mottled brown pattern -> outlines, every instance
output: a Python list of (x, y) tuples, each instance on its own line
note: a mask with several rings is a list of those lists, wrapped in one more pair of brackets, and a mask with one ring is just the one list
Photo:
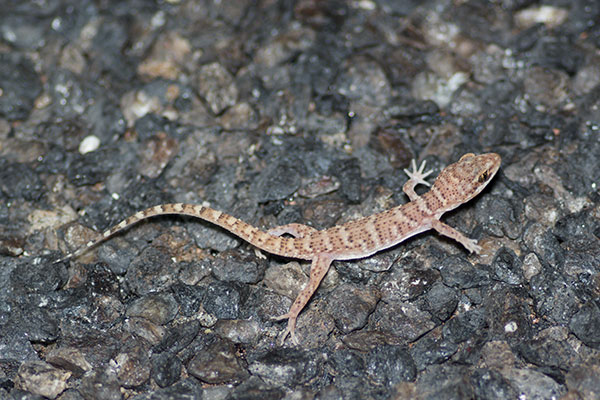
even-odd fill
[[(384, 212), (321, 231), (301, 224), (291, 224), (265, 232), (225, 213), (203, 206), (179, 203), (158, 205), (139, 212), (111, 228), (85, 246), (65, 256), (61, 261), (76, 257), (116, 233), (142, 220), (153, 216), (171, 214), (190, 215), (218, 225), (264, 251), (287, 257), (312, 260), (310, 282), (297, 297), (288, 313), (277, 319), (289, 319), (282, 340), (288, 335), (295, 341), (295, 325), (297, 317), (319, 285), (333, 260), (340, 260), (361, 258), (395, 245), (412, 236), (430, 229), (459, 242), (471, 252), (478, 252), (481, 248), (473, 241), (439, 220), (443, 214), (470, 200), (482, 191), (496, 173), (501, 163), (500, 155), (490, 153), (477, 156), (470, 153), (462, 156), (459, 161), (446, 167), (436, 179), (431, 190), (422, 196), (415, 194), (414, 187), (418, 184), (429, 184), (423, 180), (430, 172), (423, 172), (424, 163), (418, 170), (413, 162), (413, 171), (406, 171), (410, 178), (402, 188), (411, 201)], [(292, 234), (293, 238), (279, 236), (285, 233)]]

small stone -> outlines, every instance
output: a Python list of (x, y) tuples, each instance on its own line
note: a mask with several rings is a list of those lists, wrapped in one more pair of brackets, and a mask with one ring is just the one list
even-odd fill
[(158, 344), (163, 338), (165, 334), (165, 328), (152, 322), (144, 318), (130, 317), (126, 319), (123, 327), (125, 331), (136, 336), (143, 338), (151, 344)]
[(180, 378), (182, 367), (182, 362), (177, 356), (171, 353), (166, 352), (153, 356), (152, 361), (152, 368), (151, 375), (154, 380), (159, 386), (164, 388), (173, 384)]
[(522, 369), (515, 368), (511, 369), (504, 369), (499, 372), (507, 379), (520, 395), (521, 397), (531, 399), (558, 399), (566, 392), (565, 387), (541, 372), (531, 369)]
[(2, 93), (0, 97), (0, 116), (11, 121), (25, 119), (33, 109), (35, 99), (40, 93), (42, 88), (40, 80), (31, 62), (25, 57), (17, 53), (2, 53), (0, 56), (0, 86), (2, 89)]
[(112, 369), (108, 368), (91, 371), (83, 377), (78, 389), (83, 398), (88, 399), (115, 400), (122, 400), (122, 395), (120, 386), (115, 373)]
[(443, 321), (447, 320), (455, 310), (458, 304), (458, 295), (456, 291), (440, 282), (435, 282), (427, 293), (426, 296), (427, 302), (433, 314), (439, 319)]
[(509, 381), (498, 372), (490, 369), (478, 369), (471, 374), (471, 383), (473, 386), (475, 394), (477, 398), (494, 399), (515, 399), (519, 398), (519, 393), (512, 386)]
[(434, 328), (435, 324), (431, 320), (431, 315), (427, 312), (420, 309), (415, 304), (400, 302), (394, 302), (386, 303), (380, 302), (374, 313), (370, 316), (370, 323), (375, 324), (381, 330), (391, 335), (405, 340), (410, 343), (415, 340), (426, 332)]
[(522, 263), (521, 261), (512, 250), (505, 248), (501, 248), (497, 253), (491, 265), (496, 279), (504, 282), (510, 285), (517, 285), (521, 284), (523, 279), (521, 274), (522, 272)]
[(232, 106), (236, 103), (238, 96), (238, 90), (230, 73), (220, 64), (216, 62), (201, 67), (197, 74), (196, 80), (199, 93), (207, 102), (214, 113), (219, 114), (228, 107)]
[(178, 149), (178, 141), (163, 132), (160, 132), (144, 142), (146, 143), (142, 148), (140, 164), (139, 163), (138, 169), (141, 174), (149, 178), (157, 178), (163, 171), (167, 165), (177, 153)]
[(460, 343), (470, 339), (475, 336), (481, 333), (487, 324), (485, 312), (480, 309), (472, 309), (461, 313), (447, 322), (443, 328), (443, 336), (455, 343)]
[(350, 202), (355, 204), (361, 201), (361, 181), (362, 183), (360, 164), (356, 158), (352, 158), (350, 159), (340, 160), (334, 163), (330, 169), (330, 173), (338, 178), (340, 183), (340, 188), (339, 190), (342, 196)]
[(199, 332), (200, 324), (198, 321), (193, 320), (186, 323), (173, 326), (167, 331), (160, 342), (153, 349), (154, 353), (170, 352), (171, 353), (176, 354), (185, 348), (195, 339)]
[(390, 276), (382, 285), (381, 291), (382, 300), (387, 301), (411, 301), (421, 296), (433, 285), (439, 280), (439, 273), (431, 268), (421, 268), (414, 266), (403, 266), (401, 261), (394, 263), (395, 268), (391, 272)]
[(218, 339), (198, 353), (188, 364), (187, 369), (190, 374), (204, 382), (211, 384), (238, 383), (248, 378), (249, 374), (243, 364), (242, 360), (237, 356), (235, 346), (227, 340)]
[(380, 106), (388, 103), (391, 91), (391, 87), (384, 71), (376, 61), (366, 57), (359, 56), (349, 60), (345, 69), (338, 79), (338, 86), (337, 91), (352, 100), (358, 102), (362, 102), (374, 106)]
[(569, 323), (569, 328), (582, 342), (591, 347), (599, 349), (600, 347), (600, 309), (594, 301), (589, 301), (580, 308), (572, 317)]
[(205, 311), (219, 319), (237, 319), (239, 316), (242, 294), (239, 286), (233, 283), (221, 282), (217, 281), (207, 286), (205, 294), (203, 306)]
[(325, 194), (331, 193), (336, 191), (340, 187), (340, 183), (338, 179), (332, 176), (320, 176), (320, 177), (312, 179), (302, 184), (302, 187), (299, 189), (298, 194), (303, 197), (308, 198), (315, 198)]
[(151, 246), (149, 246), (132, 260), (126, 273), (125, 278), (128, 287), (132, 292), (140, 295), (165, 290), (177, 280), (177, 269), (175, 263), (165, 249)]
[(97, 136), (93, 135), (89, 135), (91, 136), (86, 136), (81, 142), (79, 148), (79, 153), (81, 154), (85, 154), (94, 151), (98, 149), (100, 145), (100, 140)]
[(176, 301), (172, 294), (168, 293), (153, 293), (141, 297), (132, 302), (128, 307), (126, 313), (128, 317), (139, 317), (147, 319), (158, 325), (164, 325), (171, 321), (177, 314), (178, 310), (178, 306)]
[(261, 325), (258, 321), (250, 320), (219, 320), (213, 328), (217, 334), (235, 343), (251, 343), (263, 334)]
[(265, 382), (276, 387), (288, 387), (297, 385), (307, 383), (316, 376), (323, 367), (324, 361), (323, 354), (317, 352), (305, 351), (300, 351), (292, 349), (283, 349), (279, 348), (266, 353), (258, 354), (254, 359), (250, 361), (248, 368), (251, 374), (259, 377)]
[(514, 21), (516, 22), (520, 29), (526, 29), (536, 24), (543, 23), (548, 29), (552, 29), (561, 25), (569, 15), (569, 11), (567, 9), (546, 5), (534, 6), (522, 9), (514, 14)]
[(266, 262), (252, 255), (240, 253), (236, 251), (226, 251), (219, 254), (213, 262), (212, 271), (216, 278), (222, 281), (245, 283), (255, 284), (261, 280), (264, 274)]
[(464, 378), (468, 373), (468, 367), (454, 364), (445, 364), (439, 365), (435, 364), (427, 367), (419, 376), (416, 381), (417, 387), (417, 394), (416, 398), (431, 399), (450, 399), (473, 398), (472, 389)]
[(273, 290), (277, 293), (292, 299), (296, 298), (300, 291), (308, 282), (308, 278), (297, 261), (293, 261), (286, 264), (280, 265), (274, 265), (267, 268), (263, 281), (265, 286)]
[(341, 284), (329, 294), (327, 302), (327, 307), (329, 314), (333, 316), (337, 327), (342, 333), (346, 334), (358, 329), (360, 329), (366, 325), (369, 316), (375, 308), (378, 301), (378, 297), (375, 290), (349, 284)]
[(187, 38), (181, 36), (176, 32), (172, 31), (168, 31), (160, 36), (156, 41), (148, 57), (138, 65), (138, 73), (155, 78), (160, 77), (169, 80), (175, 80), (181, 72), (182, 63), (191, 51), (191, 47)]
[(365, 368), (368, 377), (376, 383), (385, 387), (392, 387), (401, 382), (412, 381), (416, 378), (417, 370), (414, 361), (405, 347), (401, 346), (392, 346), (388, 345), (378, 347), (370, 352), (366, 357)]
[(301, 313), (298, 318), (296, 329), (297, 337), (301, 345), (307, 348), (320, 348), (326, 343), (330, 333), (335, 329), (335, 323), (333, 317), (323, 310), (324, 306), (323, 302), (312, 302), (310, 307), (304, 309)]
[(54, 399), (67, 388), (67, 381), (71, 375), (71, 372), (65, 371), (58, 369), (43, 361), (29, 361), (21, 364), (19, 368), (15, 382), (15, 386), (23, 390), (46, 397)]
[(148, 349), (139, 342), (132, 338), (121, 350), (121, 352), (114, 357), (115, 367), (120, 384), (125, 387), (129, 388), (138, 387), (147, 381), (150, 376), (151, 367)]
[(231, 130), (238, 129), (252, 130), (257, 128), (258, 122), (257, 114), (251, 106), (245, 102), (236, 104), (226, 110), (220, 119), (221, 123), (225, 129)]
[(481, 266), (475, 266), (470, 263), (461, 256), (451, 256), (444, 259), (438, 268), (445, 284), (451, 287), (455, 287), (461, 289), (467, 289), (487, 285), (490, 281), (489, 273)]
[(92, 369), (92, 366), (86, 359), (79, 349), (71, 347), (63, 347), (61, 348), (55, 348), (48, 353), (46, 357), (46, 361), (53, 365), (62, 367), (61, 368), (72, 372), (74, 376), (79, 377), (88, 371)]
[(566, 385), (570, 392), (577, 393), (579, 398), (588, 399), (597, 399), (600, 394), (600, 379), (597, 378), (600, 376), (600, 366), (597, 362), (593, 364), (584, 364), (575, 366), (570, 369), (566, 376)]
[(259, 177), (255, 181), (253, 189), (259, 202), (265, 202), (286, 199), (298, 190), (301, 184), (301, 176), (296, 168), (282, 163), (272, 162), (261, 173)]
[(424, 370), (427, 366), (435, 364), (441, 364), (449, 359), (457, 352), (459, 346), (450, 339), (449, 338), (440, 336), (440, 329), (434, 329), (434, 330), (426, 334), (421, 338), (416, 341), (416, 343), (412, 344), (409, 350), (418, 371)]
[(557, 70), (553, 70), (546, 67), (532, 67), (527, 73), (523, 82), (526, 94), (537, 110), (542, 111), (558, 107), (568, 99), (569, 95), (569, 79), (566, 73)]
[(522, 266), (523, 270), (523, 274), (526, 280), (529, 281), (542, 270), (542, 266), (538, 258), (535, 253), (529, 253), (524, 257)]

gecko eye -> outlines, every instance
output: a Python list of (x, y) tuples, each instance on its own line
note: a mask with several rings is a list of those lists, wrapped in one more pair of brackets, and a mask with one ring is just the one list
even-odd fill
[(483, 183), (487, 181), (489, 177), (489, 171), (485, 170), (480, 176), (479, 174), (478, 181), (479, 183)]

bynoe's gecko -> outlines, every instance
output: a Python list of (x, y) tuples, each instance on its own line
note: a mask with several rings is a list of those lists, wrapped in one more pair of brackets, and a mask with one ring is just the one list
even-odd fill
[[(397, 244), (412, 236), (431, 229), (460, 243), (471, 252), (478, 253), (481, 249), (473, 239), (469, 238), (439, 220), (443, 214), (469, 201), (481, 192), (492, 179), (500, 167), (501, 157), (494, 153), (478, 155), (469, 153), (462, 156), (459, 161), (448, 166), (440, 172), (430, 191), (420, 196), (414, 190), (417, 184), (431, 185), (424, 180), (432, 171), (424, 172), (425, 162), (417, 169), (415, 161), (412, 162), (412, 171), (404, 170), (410, 179), (402, 186), (410, 202), (379, 213), (320, 231), (307, 225), (293, 223), (264, 231), (225, 213), (204, 206), (179, 203), (157, 205), (132, 215), (75, 251), (55, 262), (61, 262), (78, 256), (87, 250), (133, 224), (150, 217), (169, 214), (177, 214), (193, 216), (215, 224), (236, 235), (263, 251), (281, 256), (312, 261), (309, 283), (302, 289), (287, 313), (274, 319), (288, 319), (288, 324), (281, 337), (281, 344), (289, 334), (292, 342), (297, 343), (295, 328), (297, 318), (319, 285), (334, 260), (348, 260), (366, 257)], [(282, 236), (288, 233), (291, 237)]]

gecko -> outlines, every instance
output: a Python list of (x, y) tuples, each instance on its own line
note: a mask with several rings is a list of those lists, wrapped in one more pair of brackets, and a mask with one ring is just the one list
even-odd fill
[[(475, 240), (468, 238), (450, 226), (440, 221), (441, 216), (477, 196), (493, 178), (501, 165), (501, 157), (495, 153), (478, 154), (466, 153), (455, 163), (449, 165), (441, 171), (432, 186), (425, 180), (433, 171), (424, 172), (425, 160), (418, 169), (414, 159), (411, 164), (412, 170), (403, 169), (409, 178), (402, 188), (410, 201), (385, 211), (322, 230), (298, 223), (287, 224), (264, 231), (226, 213), (201, 205), (178, 203), (156, 205), (132, 215), (73, 252), (55, 262), (61, 262), (74, 258), (119, 232), (138, 222), (154, 216), (173, 214), (192, 216), (217, 225), (248, 242), (260, 250), (284, 257), (311, 261), (309, 282), (299, 293), (287, 313), (273, 319), (280, 320), (288, 319), (287, 326), (281, 335), (280, 344), (289, 336), (293, 344), (299, 344), (295, 331), (297, 318), (317, 289), (334, 260), (347, 260), (363, 258), (396, 245), (410, 237), (431, 229), (462, 244), (470, 252), (480, 253), (481, 248)], [(415, 191), (415, 187), (420, 184), (432, 187), (429, 191), (420, 196)]]

